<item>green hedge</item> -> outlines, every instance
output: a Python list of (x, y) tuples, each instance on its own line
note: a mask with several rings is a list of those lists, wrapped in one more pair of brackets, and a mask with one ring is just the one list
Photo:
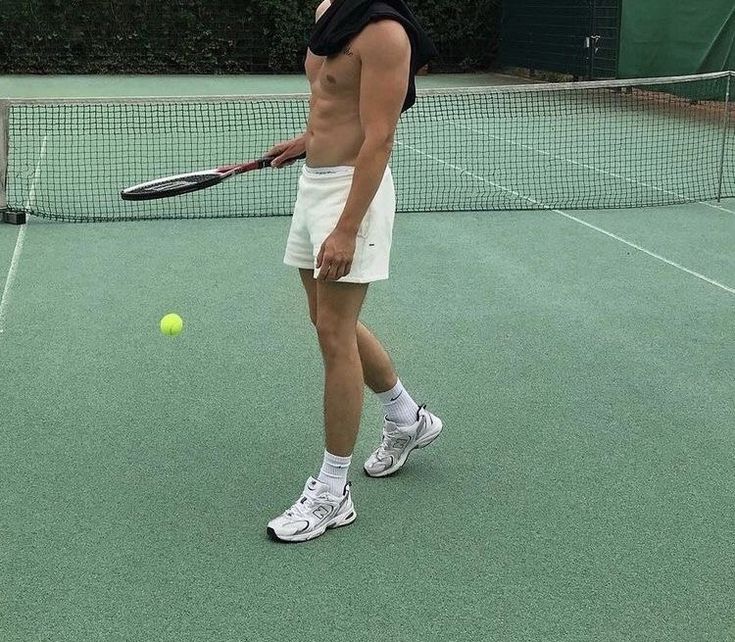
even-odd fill
[[(306, 40), (313, 24), (317, 0), (267, 0), (212, 2), (204, 0), (177, 0), (176, 4), (153, 0), (7, 0), (0, 7), (0, 73), (241, 73), (245, 72), (284, 73), (301, 72)], [(500, 0), (478, 0), (459, 3), (455, 0), (408, 0), (436, 41), (443, 57), (432, 66), (435, 71), (455, 71), (486, 68), (492, 64), (496, 55)]]

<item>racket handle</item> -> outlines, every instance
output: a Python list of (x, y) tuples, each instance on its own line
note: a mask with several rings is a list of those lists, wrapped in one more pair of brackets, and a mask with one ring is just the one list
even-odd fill
[[(271, 157), (272, 158), (263, 158), (258, 160), (259, 165), (259, 169), (267, 168), (271, 166), (271, 162), (275, 159)], [(289, 161), (302, 160), (306, 158), (306, 152), (296, 157), (289, 159)]]
[[(271, 167), (274, 157), (264, 157), (257, 160), (245, 164), (237, 165), (231, 165), (219, 167), (215, 171), (227, 177), (233, 174), (240, 174), (256, 170), (260, 170)], [(305, 153), (291, 160), (298, 160), (307, 158)]]

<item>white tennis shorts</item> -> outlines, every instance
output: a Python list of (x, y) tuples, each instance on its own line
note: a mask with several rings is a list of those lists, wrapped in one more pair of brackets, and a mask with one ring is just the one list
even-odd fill
[[(313, 269), (315, 279), (320, 271), (316, 269), (316, 259), (326, 238), (333, 232), (346, 204), (352, 184), (355, 167), (311, 168), (304, 166), (299, 182), (298, 193), (284, 260), (284, 264), (302, 269)], [(387, 168), (379, 189), (360, 227), (357, 237), (356, 249), (350, 274), (339, 281), (350, 283), (368, 283), (388, 279), (393, 228), (396, 206), (395, 192), (391, 170)]]

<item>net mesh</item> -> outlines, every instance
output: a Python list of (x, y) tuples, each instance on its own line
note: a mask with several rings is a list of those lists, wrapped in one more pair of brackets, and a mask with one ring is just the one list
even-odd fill
[[(480, 89), (422, 92), (416, 107), (404, 115), (398, 129), (392, 162), (401, 211), (423, 212), (537, 209), (595, 209), (664, 205), (735, 196), (735, 139), (728, 101), (729, 73), (666, 80), (513, 86)], [(118, 197), (122, 188), (154, 178), (249, 160), (263, 154), (273, 143), (302, 133), (307, 120), (308, 101), (304, 96), (65, 101), (3, 101), (7, 142), (6, 209), (64, 221), (98, 221), (172, 218), (283, 216), (292, 213), (299, 167), (255, 172), (202, 192), (155, 202), (125, 202)]]

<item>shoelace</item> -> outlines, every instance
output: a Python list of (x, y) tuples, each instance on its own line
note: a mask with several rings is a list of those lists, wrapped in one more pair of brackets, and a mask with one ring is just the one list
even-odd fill
[(286, 513), (289, 517), (299, 516), (297, 517), (309, 518), (311, 511), (315, 502), (319, 501), (319, 497), (312, 497), (304, 493), (299, 499)]
[(296, 516), (301, 517), (306, 517), (311, 506), (314, 500), (307, 495), (303, 495), (286, 513), (288, 516), (292, 517)]
[(400, 432), (401, 431), (389, 432), (384, 430), (378, 456), (381, 457), (390, 453), (388, 452), (399, 450), (408, 443), (410, 437)]

